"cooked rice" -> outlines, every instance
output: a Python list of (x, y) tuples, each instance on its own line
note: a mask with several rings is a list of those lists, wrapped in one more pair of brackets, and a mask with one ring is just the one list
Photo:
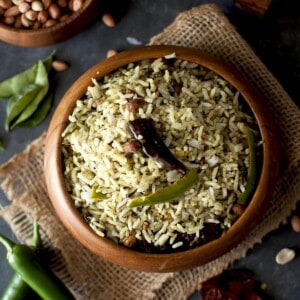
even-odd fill
[[(84, 99), (78, 100), (63, 135), (63, 148), (64, 174), (68, 190), (76, 206), (96, 233), (121, 243), (131, 236), (159, 247), (166, 245), (179, 250), (183, 243), (177, 239), (178, 234), (194, 234), (197, 238), (206, 223), (220, 223), (224, 231), (237, 219), (230, 209), (244, 189), (247, 177), (248, 155), (247, 141), (239, 128), (239, 123), (253, 123), (252, 117), (241, 111), (239, 93), (226, 81), (212, 72), (194, 63), (177, 59), (172, 54), (169, 58), (171, 63), (166, 63), (166, 58), (131, 63), (98, 81), (92, 79), (92, 85), (88, 88)], [(188, 169), (196, 167), (199, 171), (199, 182), (177, 199), (167, 203), (129, 209), (127, 205), (131, 198), (152, 193), (178, 180), (183, 175), (176, 171), (166, 169), (140, 151), (130, 155), (124, 153), (123, 145), (133, 138), (128, 128), (128, 122), (137, 118), (151, 118), (154, 122), (157, 131), (175, 157), (181, 161)], [(128, 111), (127, 106), (128, 100), (141, 97), (147, 103), (135, 112)], [(90, 194), (93, 186), (109, 198), (101, 201), (91, 199)], [(181, 93), (174, 92), (174, 84), (182, 84)]]

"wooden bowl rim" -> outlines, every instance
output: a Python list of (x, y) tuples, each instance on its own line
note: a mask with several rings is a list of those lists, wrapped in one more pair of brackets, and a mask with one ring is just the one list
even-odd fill
[[(36, 47), (45, 46), (60, 42), (70, 38), (78, 33), (94, 19), (96, 15), (97, 0), (85, 0), (82, 7), (77, 11), (73, 13), (65, 20), (57, 23), (52, 26), (44, 28), (32, 29), (28, 29), (22, 28), (18, 29), (0, 22), (0, 40), (16, 46), (32, 47)], [(74, 29), (72, 31), (72, 26), (78, 22), (78, 20), (80, 24), (73, 27)], [(64, 31), (67, 33), (64, 35)], [(24, 37), (21, 40), (20, 37)]]
[[(46, 176), (46, 182), (50, 198), (58, 216), (70, 233), (86, 247), (103, 258), (121, 266), (141, 271), (156, 272), (166, 272), (181, 271), (205, 264), (219, 257), (238, 245), (261, 219), (267, 207), (273, 193), (278, 175), (279, 161), (279, 152), (277, 130), (270, 113), (254, 86), (242, 77), (236, 69), (215, 57), (196, 49), (168, 45), (164, 46), (145, 46), (124, 51), (95, 65), (77, 79), (62, 98), (52, 118), (46, 138), (45, 159), (44, 165)], [(252, 110), (257, 120), (263, 141), (263, 153), (262, 172), (255, 192), (250, 203), (242, 216), (219, 238), (200, 247), (186, 251), (168, 254), (151, 254), (134, 251), (118, 245), (105, 238), (98, 236), (83, 220), (73, 203), (65, 188), (63, 176), (60, 171), (61, 163), (61, 134), (68, 122), (67, 117), (74, 108), (76, 100), (82, 97), (91, 83), (92, 78), (100, 79), (105, 75), (131, 62), (136, 62), (142, 59), (163, 57), (171, 53), (176, 53), (176, 57), (195, 62), (213, 71), (233, 85), (242, 95)]]

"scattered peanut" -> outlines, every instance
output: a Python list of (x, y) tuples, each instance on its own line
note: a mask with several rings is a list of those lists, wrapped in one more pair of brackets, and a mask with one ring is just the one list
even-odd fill
[(52, 65), (53, 69), (57, 71), (57, 72), (61, 72), (67, 70), (69, 67), (67, 63), (63, 61), (59, 60), (54, 60), (52, 63)]
[(79, 11), (83, 6), (85, 0), (13, 0), (0, 0), (0, 23), (3, 23), (7, 25), (10, 25), (16, 28), (23, 28), (34, 29), (53, 26), (59, 22), (63, 22), (68, 18), (75, 12)]
[(295, 251), (292, 249), (286, 248), (282, 248), (277, 254), (275, 259), (277, 264), (283, 265), (286, 264), (291, 261), (295, 258)]
[(300, 217), (296, 215), (293, 215), (291, 219), (291, 223), (292, 229), (296, 232), (300, 232)]
[(111, 49), (107, 51), (106, 57), (108, 58), (115, 55), (116, 53), (117, 55), (117, 51), (112, 49)]
[(106, 14), (103, 14), (102, 19), (103, 23), (107, 26), (109, 27), (113, 27), (117, 24), (116, 23), (114, 19), (111, 14), (108, 13), (104, 13)]

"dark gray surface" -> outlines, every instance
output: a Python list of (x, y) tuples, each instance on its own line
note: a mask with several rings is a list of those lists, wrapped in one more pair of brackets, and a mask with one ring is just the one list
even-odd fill
[[(108, 49), (121, 50), (134, 47), (127, 42), (126, 37), (133, 37), (145, 44), (149, 42), (150, 37), (158, 33), (173, 21), (179, 12), (207, 2), (218, 3), (225, 13), (245, 38), (298, 104), (300, 99), (297, 87), (300, 77), (300, 20), (299, 11), (295, 5), (297, 1), (274, 1), (265, 17), (261, 19), (249, 16), (234, 8), (232, 1), (228, 0), (219, 1), (173, 0), (162, 1), (154, 0), (136, 0), (130, 1), (110, 1), (110, 2), (118, 15), (123, 15), (115, 28), (108, 28), (104, 26), (99, 18), (88, 28), (78, 35), (69, 40), (59, 44), (47, 47), (31, 48), (25, 48), (9, 45), (0, 41), (0, 81), (5, 79), (31, 66), (34, 62), (47, 56), (55, 48), (57, 58), (70, 62), (71, 68), (65, 72), (57, 74), (55, 78), (55, 104), (46, 121), (35, 129), (17, 129), (9, 133), (4, 132), (5, 103), (0, 100), (0, 136), (5, 142), (6, 150), (0, 153), (0, 164), (5, 162), (14, 155), (21, 151), (47, 128), (51, 116), (59, 100), (76, 78), (93, 65), (104, 58)], [(287, 265), (279, 267), (274, 261), (275, 255), (283, 247), (295, 247), (299, 253), (300, 241), (300, 234), (293, 233), (290, 226), (286, 225), (268, 235), (262, 243), (249, 252), (246, 258), (239, 261), (234, 266), (244, 266), (254, 271), (258, 279), (268, 284), (268, 293), (273, 299), (284, 300), (293, 300), (300, 299), (300, 261), (299, 257)], [(11, 277), (12, 273), (6, 262), (4, 248), (0, 247), (0, 291), (1, 293)], [(0, 232), (14, 238), (7, 224), (0, 220)], [(0, 191), (0, 203), (5, 204), (6, 200), (4, 195)]]

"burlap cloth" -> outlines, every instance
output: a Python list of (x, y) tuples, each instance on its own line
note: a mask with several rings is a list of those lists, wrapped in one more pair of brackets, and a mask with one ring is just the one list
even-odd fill
[(160, 274), (146, 273), (129, 270), (116, 266), (97, 257), (84, 248), (69, 235), (56, 217), (47, 195), (43, 172), (43, 145), (45, 134), (35, 141), (22, 153), (16, 156), (0, 168), (0, 177), (1, 187), (11, 201), (10, 205), (1, 209), (2, 216), (11, 226), (17, 237), (20, 241), (28, 243), (31, 237), (33, 211), (39, 206), (42, 235), (45, 244), (52, 252), (51, 265), (54, 271), (65, 283), (78, 299), (185, 299), (198, 288), (201, 281), (219, 273), (236, 260), (246, 255), (247, 251), (262, 239), (267, 233), (276, 228), (287, 219), (299, 198), (300, 182), (300, 115), (299, 110), (284, 90), (230, 23), (216, 5), (203, 5), (182, 13), (175, 19), (173, 23), (162, 32), (151, 39), (150, 44), (171, 44), (197, 48), (204, 50), (222, 58), (236, 67), (250, 80), (254, 83), (267, 102), (279, 127), (284, 159), (284, 163), (272, 202), (263, 220), (244, 241), (227, 254), (208, 264), (185, 272)]

